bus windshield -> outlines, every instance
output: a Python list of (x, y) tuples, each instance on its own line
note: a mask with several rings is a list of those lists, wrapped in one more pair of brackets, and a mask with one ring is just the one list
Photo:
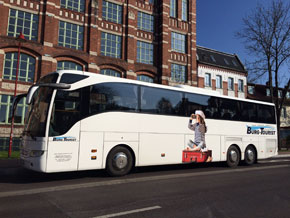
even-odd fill
[[(38, 137), (44, 137), (45, 135), (45, 131), (46, 123), (48, 115), (49, 103), (50, 105), (52, 94), (54, 89), (53, 88), (45, 87), (39, 87), (32, 97), (32, 100), (28, 110), (29, 111), (25, 121), (25, 125), (23, 135), (30, 136), (33, 138)], [(58, 74), (54, 73), (46, 76), (42, 78), (39, 82), (40, 83), (55, 83), (57, 79), (58, 75)]]

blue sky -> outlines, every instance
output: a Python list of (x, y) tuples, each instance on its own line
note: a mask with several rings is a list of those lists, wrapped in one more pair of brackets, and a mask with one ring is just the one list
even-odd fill
[[(259, 3), (267, 7), (271, 2), (271, 0), (197, 0), (197, 45), (213, 49), (224, 52), (233, 54), (237, 54), (242, 62), (245, 63), (245, 60), (251, 60), (251, 57), (247, 53), (244, 47), (243, 43), (241, 39), (235, 38), (235, 32), (236, 32), (242, 29), (243, 25), (242, 19), (248, 14), (250, 14), (256, 7), (258, 2)], [(290, 0), (285, 0), (285, 2), (290, 1)]]
[(224, 52), (233, 54), (235, 53), (238, 55), (242, 62), (249, 58), (244, 47), (242, 40), (235, 38), (235, 32), (241, 30), (243, 26), (242, 21), (243, 17), (244, 17), (256, 8), (257, 3), (260, 3), (266, 6), (270, 4), (271, 0), (197, 0), (197, 45), (202, 46)]

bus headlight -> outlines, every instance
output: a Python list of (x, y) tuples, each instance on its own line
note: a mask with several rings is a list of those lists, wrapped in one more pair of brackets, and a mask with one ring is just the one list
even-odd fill
[(43, 155), (44, 151), (40, 150), (32, 150), (31, 152), (30, 150), (30, 155), (28, 156), (33, 157), (39, 157)]

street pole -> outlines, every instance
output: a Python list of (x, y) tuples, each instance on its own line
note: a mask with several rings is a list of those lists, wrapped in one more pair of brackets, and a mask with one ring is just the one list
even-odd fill
[[(18, 78), (19, 70), (19, 66), (20, 54), (21, 42), (25, 42), (26, 41), (24, 36), (21, 31), (17, 39), (15, 40), (19, 41), (18, 48), (17, 62), (16, 71), (15, 87), (14, 90), (14, 99), (16, 96), (17, 90)], [(9, 144), (8, 157), (11, 157), (12, 147), (13, 136), (14, 120), (14, 113), (12, 113), (11, 124), (11, 129), (10, 133)], [(13, 112), (13, 108), (11, 108), (12, 110)]]

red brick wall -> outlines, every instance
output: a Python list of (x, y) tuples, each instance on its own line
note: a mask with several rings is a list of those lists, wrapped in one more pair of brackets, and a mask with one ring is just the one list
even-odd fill
[[(176, 62), (187, 66), (188, 83), (196, 82), (192, 85), (197, 85), (196, 62), (196, 0), (189, 0), (189, 6), (188, 22), (181, 21), (181, 1), (178, 1), (178, 9), (177, 18), (170, 18), (170, 7), (170, 0), (164, 0), (163, 4), (149, 5), (147, 1), (131, 0), (120, 0), (119, 2), (123, 4), (123, 24), (117, 24), (102, 20), (102, 0), (98, 0), (98, 8), (91, 7), (91, 1), (86, 1), (85, 13), (81, 13), (61, 8), (59, 0), (48, 0), (46, 4), (42, 4), (38, 1), (30, 0), (25, 1), (9, 0), (4, 0), (5, 4), (0, 4), (0, 17), (3, 22), (0, 29), (0, 48), (5, 52), (9, 48), (17, 50), (17, 44), (13, 37), (8, 37), (6, 32), (7, 28), (9, 11), (9, 7), (17, 9), (22, 8), (27, 11), (39, 12), (38, 42), (28, 41), (22, 45), (21, 52), (31, 52), (38, 61), (37, 64), (36, 80), (50, 72), (56, 70), (56, 62), (63, 60), (70, 60), (80, 64), (86, 66), (85, 70), (98, 73), (102, 67), (111, 67), (123, 73), (128, 71), (132, 72), (126, 78), (136, 79), (136, 75), (141, 72), (145, 72), (156, 79), (154, 80), (163, 84), (169, 84), (171, 63)], [(77, 23), (84, 26), (84, 48), (82, 51), (58, 46), (58, 32), (59, 20)], [(101, 56), (101, 32), (103, 31), (122, 35), (122, 58), (119, 59)], [(139, 39), (154, 43), (154, 65), (141, 64), (136, 62), (137, 42)], [(150, 14), (155, 13), (155, 33), (151, 33), (142, 31), (137, 29), (138, 13), (138, 8)], [(171, 51), (171, 31), (182, 32), (187, 36), (187, 54), (182, 54)], [(3, 56), (2, 54), (0, 62), (3, 66)], [(84, 16), (90, 12), (89, 16)], [(128, 6), (124, 4), (128, 2)]]

